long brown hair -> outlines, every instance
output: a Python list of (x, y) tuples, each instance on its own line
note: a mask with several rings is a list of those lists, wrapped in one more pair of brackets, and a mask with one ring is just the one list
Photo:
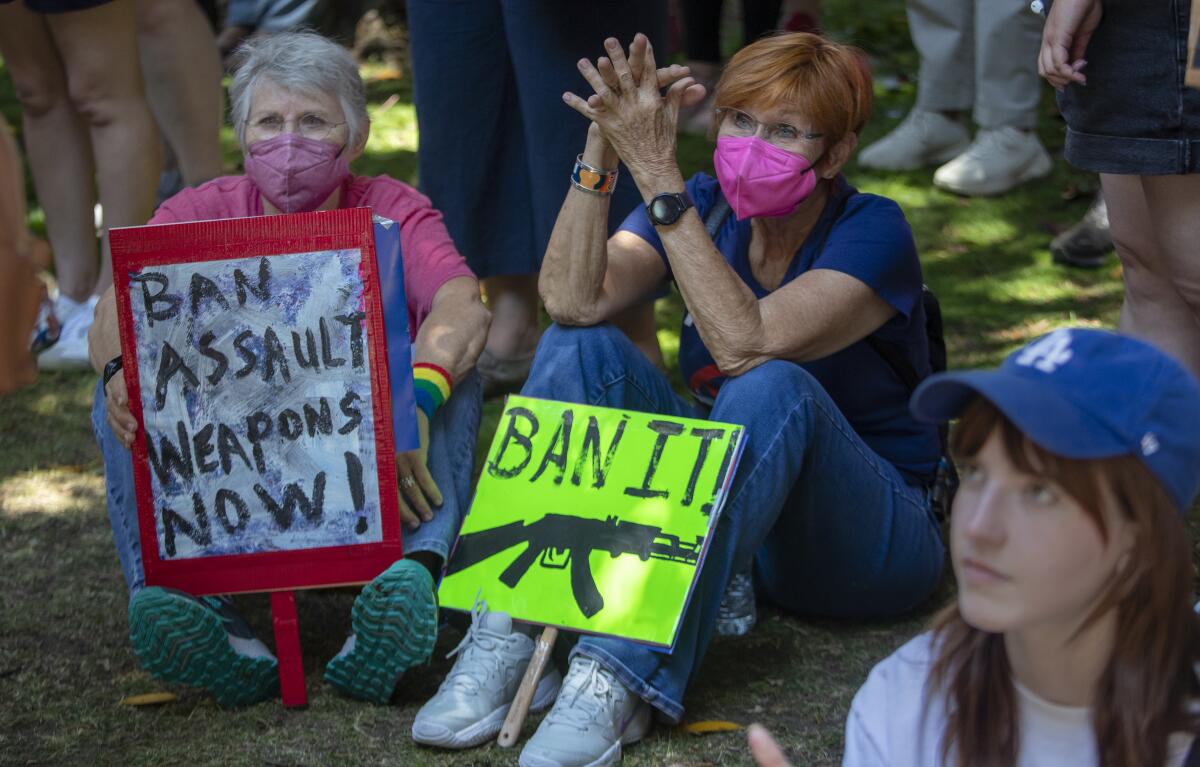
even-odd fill
[[(951, 442), (957, 456), (975, 456), (997, 429), (1008, 457), (1016, 468), (1054, 481), (1081, 504), (1107, 541), (1107, 531), (1101, 510), (1106, 488), (1122, 514), (1136, 526), (1136, 539), (1126, 567), (1114, 578), (1083, 626), (1115, 608), (1117, 626), (1114, 647), (1093, 695), (1092, 719), (1101, 767), (1162, 767), (1171, 733), (1200, 730), (1200, 718), (1188, 709), (1200, 692), (1192, 666), (1200, 659), (1200, 618), (1191, 609), (1193, 570), (1188, 532), (1171, 496), (1135, 456), (1087, 460), (1066, 459), (1038, 447), (988, 401), (977, 397), (965, 410)], [(930, 673), (927, 701), (943, 694), (948, 718), (941, 746), (942, 762), (974, 767), (1013, 767), (1020, 752), (1016, 696), (1002, 634), (985, 632), (967, 624), (955, 603), (941, 612), (932, 622), (937, 656)]]

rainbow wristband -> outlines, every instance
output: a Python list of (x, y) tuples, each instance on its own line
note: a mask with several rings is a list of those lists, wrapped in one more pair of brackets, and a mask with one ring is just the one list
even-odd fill
[(576, 188), (589, 193), (600, 195), (611, 195), (616, 185), (618, 173), (617, 169), (607, 170), (595, 168), (583, 162), (581, 153), (577, 158), (571, 176), (572, 183)]
[(413, 367), (414, 391), (416, 405), (424, 412), (431, 422), (435, 412), (449, 397), (452, 389), (451, 379), (447, 371), (440, 367), (431, 363), (416, 363)]

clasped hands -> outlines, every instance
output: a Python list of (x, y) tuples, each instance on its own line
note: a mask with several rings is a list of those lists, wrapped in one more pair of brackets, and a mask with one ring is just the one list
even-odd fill
[(617, 154), (641, 186), (640, 179), (672, 169), (677, 173), (676, 156), (676, 131), (679, 108), (701, 103), (707, 90), (692, 77), (687, 66), (673, 65), (659, 69), (656, 64), (652, 47), (645, 35), (638, 33), (630, 45), (628, 55), (615, 38), (605, 40), (606, 56), (599, 57), (594, 65), (589, 59), (581, 59), (576, 66), (595, 92), (585, 99), (571, 92), (562, 94), (566, 103), (593, 123), (589, 136), (600, 135)]

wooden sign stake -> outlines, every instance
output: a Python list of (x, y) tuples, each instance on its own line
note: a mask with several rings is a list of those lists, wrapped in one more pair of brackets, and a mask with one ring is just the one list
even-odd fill
[(535, 692), (552, 652), (558, 633), (558, 628), (547, 625), (538, 639), (534, 652), (513, 702), (509, 710), (499, 736), (498, 743), (502, 748), (510, 748), (515, 744), (521, 732)]
[(284, 706), (290, 708), (303, 707), (307, 705), (306, 689), (294, 591), (276, 591), (271, 593), (271, 605), (282, 702)]

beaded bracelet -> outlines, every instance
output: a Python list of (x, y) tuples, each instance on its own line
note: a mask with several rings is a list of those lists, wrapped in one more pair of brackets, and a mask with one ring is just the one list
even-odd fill
[(421, 362), (413, 365), (414, 394), (417, 407), (421, 409), (431, 422), (436, 410), (449, 398), (452, 388), (451, 379), (446, 370), (434, 364)]
[(607, 170), (596, 168), (584, 163), (580, 154), (577, 158), (571, 174), (571, 181), (575, 188), (588, 193), (600, 195), (611, 195), (616, 185), (618, 174), (617, 169)]

